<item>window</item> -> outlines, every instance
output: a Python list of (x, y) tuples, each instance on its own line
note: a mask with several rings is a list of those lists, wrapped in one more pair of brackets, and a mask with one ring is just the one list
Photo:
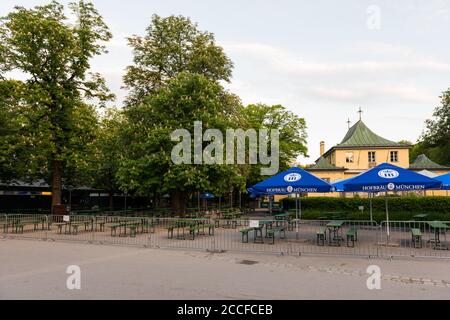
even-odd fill
[(390, 161), (393, 162), (398, 162), (398, 151), (390, 151)]
[(376, 161), (376, 156), (374, 151), (369, 151), (368, 154), (368, 162), (371, 163), (375, 163)]
[(355, 162), (353, 160), (353, 153), (351, 152), (345, 154), (346, 159), (346, 163), (351, 163)]

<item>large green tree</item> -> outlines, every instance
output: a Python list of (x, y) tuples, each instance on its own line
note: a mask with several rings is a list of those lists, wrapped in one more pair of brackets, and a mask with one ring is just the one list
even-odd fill
[[(306, 139), (306, 124), (305, 120), (287, 109), (281, 105), (252, 104), (245, 107), (242, 111), (242, 115), (248, 127), (256, 130), (265, 129), (279, 129), (279, 167), (280, 171), (285, 170), (292, 166), (298, 156), (302, 155), (307, 156)], [(260, 172), (261, 164), (252, 166), (248, 178), (248, 183), (253, 184), (262, 180), (267, 177), (261, 176)]]
[(103, 20), (92, 4), (81, 1), (69, 4), (69, 9), (76, 17), (76, 23), (71, 24), (65, 15), (63, 6), (54, 1), (49, 4), (28, 9), (18, 6), (0, 21), (0, 77), (6, 79), (8, 75), (20, 73), (24, 79), (13, 90), (20, 100), (18, 107), (23, 119), (22, 141), (26, 146), (23, 161), (28, 163), (27, 176), (42, 176), (50, 180), (52, 187), (52, 207), (61, 204), (61, 191), (64, 174), (66, 169), (72, 173), (75, 161), (82, 162), (82, 156), (85, 152), (84, 148), (93, 137), (91, 127), (95, 122), (94, 109), (84, 102), (93, 99), (103, 103), (113, 97), (108, 91), (100, 74), (90, 74), (90, 59), (105, 52), (104, 42), (111, 38), (111, 34)]
[(145, 97), (166, 84), (170, 80), (182, 72), (187, 72), (201, 74), (213, 81), (224, 80), (229, 82), (232, 70), (232, 63), (221, 47), (215, 44), (214, 34), (208, 32), (200, 31), (195, 23), (188, 18), (181, 16), (170, 16), (164, 18), (154, 14), (144, 37), (136, 36), (130, 37), (128, 40), (134, 54), (133, 65), (129, 66), (124, 77), (124, 82), (130, 91), (127, 101), (128, 105), (142, 102)]
[(91, 155), (89, 167), (87, 171), (91, 173), (93, 178), (93, 186), (100, 189), (108, 191), (109, 197), (109, 207), (113, 210), (113, 195), (115, 191), (119, 190), (119, 186), (117, 182), (117, 172), (123, 157), (123, 145), (121, 137), (121, 130), (125, 122), (123, 113), (119, 109), (113, 108), (109, 108), (102, 116), (96, 136), (93, 145), (94, 149)]
[[(220, 194), (225, 193), (235, 186), (245, 187), (245, 179), (237, 165), (203, 164), (175, 164), (172, 159), (172, 151), (177, 142), (171, 139), (171, 134), (178, 129), (185, 129), (192, 134), (188, 139), (191, 144), (189, 148), (189, 153), (194, 154), (194, 121), (202, 121), (203, 131), (210, 128), (219, 129), (222, 133), (228, 128), (239, 126), (239, 117), (240, 103), (238, 99), (228, 93), (218, 84), (199, 74), (181, 73), (153, 94), (147, 97), (144, 103), (126, 109), (125, 114), (128, 124), (123, 126), (124, 159), (120, 166), (118, 176), (122, 189), (135, 191), (145, 196), (151, 193), (170, 193), (173, 212), (184, 214), (187, 198), (194, 191), (209, 191)], [(203, 142), (202, 147), (210, 143)]]
[(426, 120), (426, 129), (416, 149), (421, 151), (419, 153), (425, 153), (433, 160), (441, 164), (450, 165), (450, 89), (442, 93), (441, 97), (441, 105), (436, 108), (433, 115), (433, 119)]

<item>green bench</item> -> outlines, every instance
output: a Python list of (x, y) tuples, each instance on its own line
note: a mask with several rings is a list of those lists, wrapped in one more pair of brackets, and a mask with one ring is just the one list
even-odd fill
[(346, 235), (347, 241), (347, 247), (350, 247), (350, 244), (349, 246), (350, 240), (352, 244), (351, 247), (354, 247), (355, 245), (355, 241), (357, 241), (357, 229), (355, 228), (351, 228), (347, 231)]
[(266, 235), (271, 241), (271, 245), (275, 243), (275, 233), (278, 232), (280, 237), (280, 239), (284, 239), (286, 236), (285, 229), (283, 226), (280, 226), (267, 230)]
[(214, 235), (214, 231), (215, 225), (213, 224), (195, 224), (189, 226), (189, 233), (191, 236), (193, 241), (195, 239), (195, 235), (197, 231), (197, 235), (205, 235), (205, 229), (208, 229), (208, 234), (210, 235)]
[(414, 248), (422, 248), (422, 233), (420, 229), (416, 228), (411, 228), (412, 242), (414, 246)]
[(250, 232), (254, 230), (254, 228), (247, 228), (240, 230), (242, 237), (242, 243), (248, 243), (248, 236), (249, 232)]
[(321, 227), (316, 233), (316, 241), (318, 246), (323, 246), (325, 245), (326, 233), (326, 229), (325, 227)]

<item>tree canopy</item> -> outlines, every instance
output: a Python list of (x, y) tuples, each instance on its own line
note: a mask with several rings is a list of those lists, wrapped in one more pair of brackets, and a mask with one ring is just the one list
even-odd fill
[(16, 110), (20, 115), (22, 123), (18, 142), (23, 144), (22, 152), (15, 155), (21, 156), (22, 162), (27, 164), (27, 172), (23, 174), (28, 177), (43, 177), (52, 182), (52, 205), (61, 205), (61, 194), (62, 180), (66, 172), (72, 171), (75, 166), (83, 163), (82, 156), (86, 147), (93, 138), (92, 129), (96, 124), (96, 116), (93, 108), (85, 102), (94, 99), (101, 105), (106, 101), (113, 98), (106, 86), (104, 79), (98, 74), (90, 73), (90, 59), (105, 52), (104, 42), (109, 40), (112, 36), (102, 18), (91, 3), (80, 1), (69, 5), (70, 11), (77, 16), (76, 24), (69, 24), (62, 5), (54, 1), (49, 4), (28, 9), (18, 6), (10, 13), (1, 19), (0, 28), (0, 77), (6, 79), (11, 71), (22, 74), (27, 80), (13, 82), (10, 89), (17, 101)]
[(162, 86), (182, 72), (187, 72), (201, 74), (213, 81), (230, 80), (233, 66), (231, 61), (226, 55), (221, 47), (215, 44), (214, 34), (208, 32), (200, 31), (195, 23), (188, 18), (181, 16), (171, 16), (164, 18), (154, 14), (144, 36), (135, 36), (128, 38), (129, 44), (134, 52), (133, 65), (129, 66), (124, 77), (124, 82), (130, 93), (127, 100), (128, 104), (135, 104), (140, 102), (148, 95)]
[[(294, 114), (281, 105), (254, 104), (244, 107), (238, 97), (224, 88), (223, 83), (231, 80), (233, 65), (221, 47), (216, 44), (213, 34), (199, 29), (190, 19), (182, 16), (159, 17), (153, 16), (144, 36), (133, 36), (128, 39), (134, 55), (133, 63), (127, 69), (123, 79), (129, 94), (122, 109), (116, 108), (104, 109), (106, 102), (114, 98), (101, 75), (91, 72), (90, 59), (106, 52), (105, 44), (112, 36), (103, 19), (90, 2), (80, 1), (67, 6), (76, 19), (67, 19), (63, 5), (54, 2), (29, 9), (19, 6), (0, 20), (0, 180), (20, 179), (25, 180), (45, 179), (52, 185), (52, 205), (62, 204), (61, 189), (87, 186), (108, 191), (112, 207), (112, 194), (119, 190), (137, 195), (158, 197), (170, 193), (173, 211), (179, 214), (184, 212), (187, 199), (195, 193), (208, 191), (220, 196), (236, 190), (245, 191), (247, 186), (261, 179), (260, 170), (263, 165), (236, 162), (238, 155), (233, 153), (232, 163), (225, 163), (225, 153), (227, 130), (234, 129), (280, 129), (280, 170), (287, 168), (301, 154), (305, 155), (306, 124), (304, 119)], [(188, 144), (186, 152), (195, 154), (199, 142), (201, 163), (175, 163), (172, 158), (174, 147), (180, 144), (180, 140)], [(197, 124), (201, 124), (200, 141), (194, 133)], [(219, 162), (204, 163), (213, 159), (223, 159), (223, 165)], [(186, 134), (174, 136), (181, 129)], [(210, 129), (216, 129), (219, 135), (212, 134)]]

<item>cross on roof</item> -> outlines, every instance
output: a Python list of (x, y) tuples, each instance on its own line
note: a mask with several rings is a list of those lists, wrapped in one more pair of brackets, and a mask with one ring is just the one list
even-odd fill
[(362, 120), (362, 114), (363, 112), (360, 106), (358, 111), (359, 115), (359, 120)]
[(350, 129), (351, 123), (350, 119), (348, 118), (347, 122), (348, 126), (349, 130)]

